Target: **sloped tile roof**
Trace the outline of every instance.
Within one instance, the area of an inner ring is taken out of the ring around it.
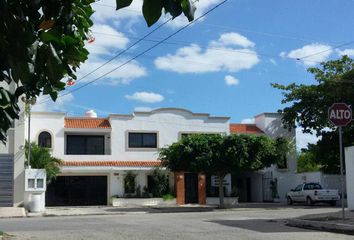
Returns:
[[[65,123],[64,127],[67,128],[88,128],[95,129],[93,128],[106,129],[110,129],[111,127],[110,123],[107,118],[65,118]]]
[[[263,134],[265,133],[254,124],[230,124],[230,133],[235,134]]]
[[[161,162],[159,161],[63,161],[63,166],[75,166],[100,167],[156,167],[161,166]]]

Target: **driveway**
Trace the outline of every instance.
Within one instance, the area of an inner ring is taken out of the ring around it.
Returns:
[[[314,240],[319,239],[323,240],[328,239],[353,239],[353,236],[331,233],[307,230],[285,226],[283,219],[297,217],[310,214],[316,214],[341,211],[339,208],[316,207],[312,208],[301,206],[289,207],[274,207],[240,208],[232,210],[203,212],[177,213],[127,212],[115,215],[89,216],[17,218],[9,219],[0,219],[0,229],[14,236],[14,239],[102,239],[199,239],[207,240],[222,239],[245,239],[249,240],[253,239],[272,240],[295,239],[293,240],[309,239]]]

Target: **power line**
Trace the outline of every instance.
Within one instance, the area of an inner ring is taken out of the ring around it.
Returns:
[[[59,98],[73,92],[75,92],[99,80],[113,72],[118,69],[126,65],[136,59],[160,45],[165,41],[171,38],[190,26],[216,9],[228,1],[229,0],[224,0],[213,7],[197,18],[191,22],[187,23],[187,24],[176,31],[169,35],[152,46],[148,48],[142,52],[138,54],[121,64],[102,75],[90,81],[83,85],[65,93],[57,97]],[[49,101],[50,99],[47,100],[37,104],[41,104]],[[166,24],[166,21],[165,23],[162,24]]]
[[[307,42],[317,42],[320,40],[306,38],[291,36],[281,34],[277,33],[273,33],[261,31],[259,31],[247,29],[235,27],[212,24],[204,22],[200,22],[199,24],[214,27],[224,29],[228,29],[241,31],[251,33],[273,37],[288,39],[297,40]],[[116,7],[112,5],[99,3],[95,2],[94,4],[101,6],[102,6],[115,9]],[[139,11],[127,8],[122,8],[124,9],[119,9],[121,10],[140,13],[139,12]],[[174,21],[179,21],[179,19],[175,19]]]
[[[251,33],[268,36],[271,37],[289,39],[293,40],[297,40],[305,42],[318,42],[321,40],[315,39],[301,37],[298,37],[287,35],[276,33],[269,32],[259,31],[237,27],[226,26],[222,25],[212,24],[204,22],[200,22],[199,24],[218,28],[225,29],[235,30],[245,32]],[[94,4],[115,9],[116,7],[112,5],[97,3],[96,1]],[[122,10],[126,11],[135,12],[139,13],[139,11],[127,8],[122,8],[124,9],[120,9],[120,11]],[[175,19],[174,21],[178,22],[181,19]],[[328,42],[334,44],[336,44],[333,42]],[[354,3],[354,0],[350,0],[353,1]]]
[[[354,41],[349,41],[351,42],[347,42],[333,47],[331,47],[325,50],[317,52],[317,53],[310,54],[303,57],[297,58],[295,59],[298,60],[303,60],[303,59],[318,55],[332,50],[345,46],[350,45],[354,43]]]
[[[228,52],[236,52],[250,55],[263,56],[263,57],[276,58],[284,59],[297,60],[296,58],[286,57],[288,56],[282,57],[282,56],[265,53],[261,53],[253,51],[248,51],[253,49],[251,49],[246,48],[242,49],[224,48],[219,48],[210,46],[206,47],[202,47],[198,45],[201,49],[211,49],[219,51]],[[165,44],[181,46],[189,46],[194,43],[192,42],[182,41],[176,42],[170,41],[166,41],[162,43]],[[115,34],[104,33],[100,32],[94,32],[94,33],[99,34],[120,38],[126,38]],[[147,39],[143,39],[143,41],[154,42],[158,42],[161,40]],[[322,63],[321,62],[317,61],[312,61],[308,60],[308,62],[318,63]],[[134,40],[134,37],[127,36],[129,37],[127,38],[133,38]]]
[[[111,62],[123,54],[127,52],[127,51],[135,46],[145,39],[147,37],[151,35],[165,25],[174,18],[172,18],[172,17],[167,20],[151,31],[142,37],[136,39],[138,40],[125,49],[121,51],[99,66],[83,76],[79,79],[74,82],[77,83],[103,67]],[[50,98],[50,97],[43,101],[45,102],[51,99]]]
[[[162,27],[166,24],[173,19],[172,17],[167,20],[151,31],[142,37],[136,39],[138,40],[125,49],[121,51],[117,54],[115,55],[104,63],[87,74],[86,74],[78,80],[75,82],[77,82],[85,78],[101,68],[111,62],[118,57],[127,52],[127,51],[135,46],[142,41],[147,37],[151,35]]]

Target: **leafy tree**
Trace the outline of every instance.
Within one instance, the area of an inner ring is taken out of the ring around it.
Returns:
[[[299,154],[297,164],[297,172],[299,173],[308,172],[319,171],[321,168],[314,153],[311,151],[309,151],[305,150]]]
[[[320,68],[309,68],[307,71],[313,74],[317,84],[306,85],[293,83],[289,85],[271,84],[276,88],[282,90],[284,97],[281,103],[289,105],[282,110],[283,116],[283,123],[289,128],[293,128],[296,121],[303,129],[304,133],[314,133],[322,137],[316,145],[309,145],[309,149],[318,160],[322,170],[333,173],[337,172],[339,161],[338,138],[338,133],[336,127],[329,123],[328,118],[328,109],[334,102],[343,102],[352,106],[354,102],[354,60],[344,55],[341,59],[329,61],[322,63]],[[353,144],[354,128],[354,121],[348,126],[343,128],[343,145],[348,146]]]
[[[56,177],[60,172],[60,166],[63,162],[61,160],[52,156],[48,148],[39,147],[36,143],[32,142],[31,145],[31,149],[30,166],[33,168],[41,169],[45,169],[46,171],[47,180],[47,184],[51,182],[51,180],[56,178]],[[25,151],[26,159],[28,159],[28,143],[26,143],[26,147]],[[28,161],[26,164],[28,165]]]
[[[316,160],[316,163],[320,166],[320,170],[326,173],[331,174],[340,174],[339,147],[339,142],[338,131],[333,131],[331,132],[323,132],[320,140],[315,144],[309,144],[308,149],[304,149],[302,153],[311,153]],[[344,146],[350,146],[354,145],[354,127],[352,125],[342,129],[346,129],[345,134],[343,134],[343,140]]]
[[[219,183],[219,191],[220,207],[224,206],[223,180],[226,174],[236,171],[256,171],[268,167],[272,164],[277,163],[283,159],[287,152],[282,152],[283,150],[288,151],[285,147],[279,148],[276,141],[266,136],[244,135],[234,135],[224,136],[217,134],[200,134],[193,135],[183,138],[179,141],[167,147],[160,150],[160,158],[165,166],[174,171],[179,171],[202,172],[218,176],[220,180]]]
[[[90,18],[93,13],[91,5],[95,0],[64,0],[60,1],[54,0],[0,0],[0,121],[0,141],[5,143],[7,130],[11,127],[12,121],[17,118],[20,111],[18,104],[19,98],[24,94],[27,100],[42,94],[50,96],[54,102],[59,92],[65,89],[65,78],[76,79],[75,73],[81,64],[87,60],[89,52],[85,49],[85,41],[90,38],[89,30],[93,23]],[[158,1],[144,0],[142,12],[149,27],[160,18],[162,11],[169,13],[175,18],[183,12],[189,21],[193,21],[195,8],[192,2],[188,0],[162,0]],[[133,0],[116,0],[117,10],[129,6]]]

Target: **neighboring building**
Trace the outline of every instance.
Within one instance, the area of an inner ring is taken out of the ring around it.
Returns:
[[[243,172],[232,175],[232,185],[235,186],[239,194],[239,201],[251,202],[272,201],[276,198],[278,198],[282,201],[286,200],[286,194],[290,189],[294,187],[291,178],[296,175],[297,168],[296,149],[296,137],[294,129],[290,131],[282,127],[281,114],[277,113],[263,113],[255,116],[255,124],[230,124],[230,134],[245,134],[266,135],[274,139],[280,137],[286,138],[291,143],[291,149],[285,163],[281,166],[273,165],[272,167],[256,172]],[[275,188],[271,186],[275,184]],[[274,190],[278,193],[273,193]]]
[[[19,120],[14,120],[13,127],[8,130],[7,134],[8,136],[6,144],[0,143],[0,207],[5,206],[17,206],[22,204],[24,196],[24,162],[25,158],[24,154],[25,134],[24,113],[25,112],[21,111]],[[8,89],[8,85],[0,82],[0,86]],[[15,91],[15,86],[14,84],[10,86],[10,91]],[[19,102],[20,109],[23,109],[23,103]]]
[[[264,113],[255,117],[255,124],[229,124],[229,117],[216,117],[203,113],[193,113],[187,110],[174,108],[164,108],[146,112],[136,112],[127,115],[117,114],[112,114],[105,118],[98,118],[94,112],[87,112],[86,117],[69,117],[62,113],[32,112],[31,139],[44,147],[50,148],[54,156],[64,161],[60,176],[48,186],[46,194],[47,205],[107,205],[111,196],[117,195],[121,197],[132,193],[126,191],[124,181],[126,174],[131,171],[136,175],[136,185],[142,189],[149,186],[149,176],[154,168],[161,165],[158,159],[158,149],[169,145],[179,140],[184,134],[199,133],[244,134],[265,134],[275,138],[282,136],[295,142],[295,132],[286,130],[281,127],[281,115],[274,113]],[[254,173],[239,173],[232,176],[226,192],[230,194],[233,186],[237,188],[241,201],[273,201],[271,183],[277,178],[279,195],[283,196],[292,187],[292,183],[287,181],[287,176],[295,174],[296,170],[296,160],[293,154],[289,154],[286,165],[281,170],[276,166]],[[170,173],[170,187],[174,187],[174,177]],[[211,188],[209,179],[207,182],[209,193]]]

